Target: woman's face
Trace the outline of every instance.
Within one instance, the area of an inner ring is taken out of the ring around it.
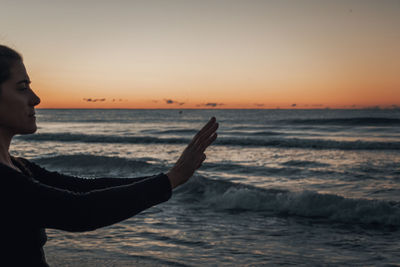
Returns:
[[[11,71],[10,79],[4,82],[0,86],[0,130],[1,132],[13,135],[18,134],[25,134],[34,133],[37,128],[34,107],[40,103],[39,97],[34,93],[30,87],[30,80],[22,61],[16,61],[13,65],[10,71]]]

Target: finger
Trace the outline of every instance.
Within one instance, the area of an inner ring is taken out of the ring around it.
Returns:
[[[196,142],[199,137],[204,134],[205,130],[206,131],[215,123],[216,119],[215,117],[212,117],[204,127],[203,125],[203,128],[198,132],[197,133],[194,137],[189,145],[190,145]]]
[[[215,117],[211,117],[209,121],[207,123],[200,131],[204,130],[206,128],[212,124],[216,121],[216,118]]]
[[[200,151],[203,153],[207,148],[209,146],[216,140],[218,135],[216,134],[218,133],[214,133],[213,135],[200,146]]]
[[[216,122],[215,117],[211,118],[209,122],[197,133],[194,139],[196,140],[198,139],[206,133],[210,128],[214,127]]]
[[[198,138],[196,141],[199,146],[203,146],[201,145],[208,139],[215,133],[219,126],[218,122],[217,124],[216,122],[213,126],[206,131],[200,136]]]

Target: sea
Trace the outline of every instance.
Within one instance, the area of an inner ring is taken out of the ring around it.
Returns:
[[[219,122],[218,139],[206,152],[207,158],[203,165],[187,183],[174,190],[171,199],[122,222],[90,232],[75,233],[47,228],[48,241],[44,248],[49,266],[400,266],[400,109],[318,110],[226,110],[220,109],[198,110],[144,110],[38,109],[37,114],[38,130],[35,134],[16,136],[12,143],[10,154],[27,158],[49,170],[91,179],[98,177],[127,177],[133,179],[169,171],[195,133],[214,115]]]

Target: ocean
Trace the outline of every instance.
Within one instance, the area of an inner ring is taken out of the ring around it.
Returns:
[[[38,131],[34,134],[14,137],[11,149],[12,155],[25,157],[50,170],[87,178],[106,177],[127,177],[132,178],[168,172],[194,134],[214,115],[219,122],[218,139],[207,151],[207,160],[189,182],[175,190],[171,199],[120,223],[90,232],[76,233],[47,229],[48,241],[45,247],[46,257],[51,266],[297,266],[400,266],[400,109],[330,110],[77,110],[38,109],[37,114]]]

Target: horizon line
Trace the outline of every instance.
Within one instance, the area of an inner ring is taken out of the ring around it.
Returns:
[[[321,108],[179,108],[124,108],[34,108],[37,110],[179,110],[235,110],[400,110],[400,107],[381,107],[377,106],[375,107],[361,107],[339,108],[333,108],[329,107]]]

